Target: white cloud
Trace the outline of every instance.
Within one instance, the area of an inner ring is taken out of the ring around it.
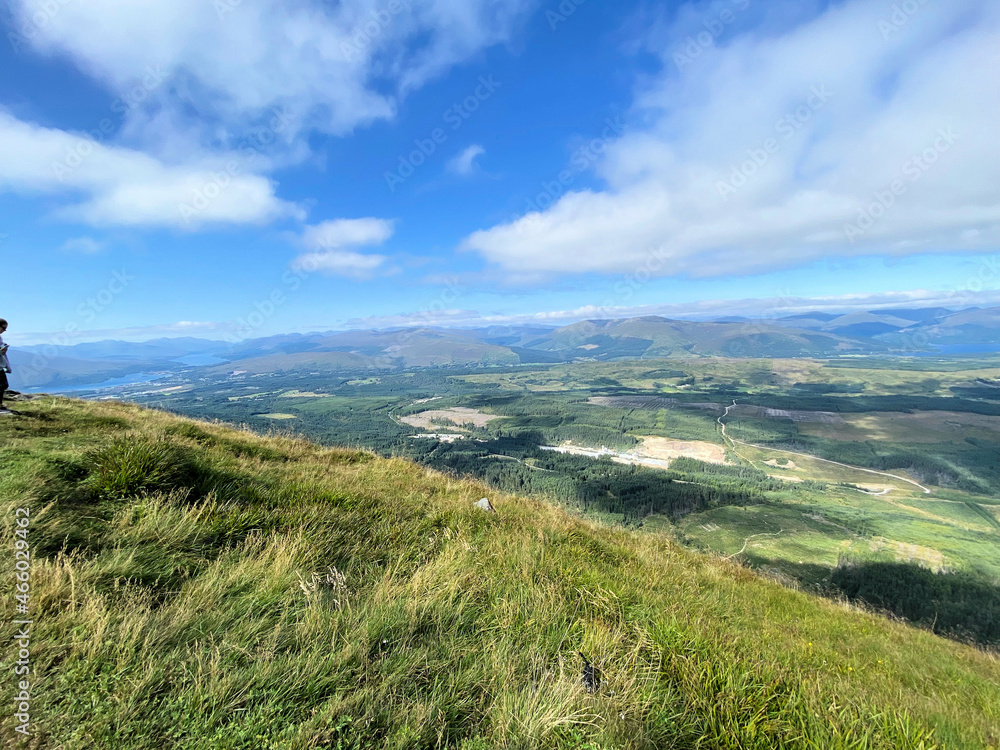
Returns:
[[[370,217],[357,219],[336,219],[305,227],[297,241],[306,249],[314,251],[300,255],[293,262],[292,269],[310,272],[318,271],[355,278],[368,278],[388,260],[384,255],[359,253],[353,248],[381,245],[393,235],[394,221]]]
[[[276,197],[273,183],[265,177],[232,170],[224,157],[183,164],[167,164],[138,150],[106,145],[86,136],[24,122],[0,110],[0,189],[26,194],[54,194],[76,199],[58,210],[61,217],[93,225],[198,228],[206,224],[231,223],[260,223],[287,216],[304,219],[303,210]]]
[[[472,144],[447,162],[446,168],[451,172],[462,177],[469,177],[475,172],[478,167],[474,160],[479,156],[485,154],[485,150],[480,144]]]
[[[106,242],[100,241],[88,236],[69,238],[61,245],[60,249],[65,251],[86,254],[96,254],[103,250],[106,246]]]
[[[476,310],[450,309],[430,310],[415,313],[402,313],[362,317],[347,320],[345,325],[352,329],[377,329],[423,327],[427,326],[436,327],[467,326],[486,324],[484,316]]]
[[[394,221],[369,217],[368,218],[331,220],[304,227],[300,240],[307,248],[330,250],[342,248],[348,246],[377,245],[381,244],[391,237],[394,231]]]
[[[298,270],[303,270],[308,272],[321,271],[331,274],[357,278],[369,278],[386,260],[386,256],[375,254],[365,254],[352,251],[337,250],[331,251],[302,254],[293,261],[293,269]]]
[[[564,273],[619,273],[644,268],[660,275],[721,276],[760,272],[832,256],[992,250],[1000,247],[1000,141],[995,134],[1000,115],[1000,78],[974,72],[1000,68],[1000,5],[972,0],[925,4],[886,31],[893,10],[882,5],[857,0],[833,5],[812,20],[784,30],[758,29],[705,46],[698,57],[687,61],[673,59],[691,30],[686,27],[657,37],[664,70],[637,91],[632,129],[608,146],[596,169],[606,188],[569,192],[547,209],[471,234],[461,244],[514,277],[529,279]],[[719,14],[717,4],[698,6],[710,21]]]
[[[772,320],[791,315],[808,312],[843,313],[881,309],[942,307],[957,310],[973,306],[1000,306],[1000,291],[992,290],[973,293],[926,290],[899,291],[806,297],[752,298],[734,300],[718,299],[688,303],[618,306],[586,305],[571,309],[539,311],[531,313],[485,314],[475,310],[444,310],[362,317],[346,320],[346,326],[352,328],[394,328],[427,326],[448,327],[475,327],[497,325],[520,325],[561,326],[584,320],[621,319],[654,315],[683,320],[711,320],[727,316],[742,316],[753,319]]]
[[[288,216],[304,220],[303,210],[277,198],[274,184],[262,173],[309,158],[308,134],[315,131],[341,136],[374,121],[392,118],[406,94],[489,46],[506,41],[536,0],[293,0],[148,0],[138,3],[127,0],[11,0],[11,44],[71,62],[116,95],[105,120],[113,126],[99,134],[81,165],[56,178],[53,164],[76,159],[73,153],[85,136],[23,122],[0,112],[0,190],[66,195],[77,199],[57,212],[62,218],[97,225],[200,227],[220,223],[257,224]],[[256,152],[252,160],[241,158],[249,139]],[[266,130],[266,140],[253,140]]]
[[[84,3],[47,0],[12,0],[16,28],[24,29],[23,42],[44,53],[68,55],[80,68],[125,96],[148,65],[160,66],[175,73],[171,85],[158,88],[131,115],[143,120],[166,106],[178,117],[186,106],[197,111],[199,120],[232,125],[250,123],[279,105],[295,113],[296,123],[292,130],[315,128],[331,134],[345,135],[358,125],[392,117],[402,96],[484,48],[507,40],[535,0],[345,0],[336,3],[313,0],[149,0],[139,3],[122,0],[88,0]],[[218,137],[210,126],[207,134]]]

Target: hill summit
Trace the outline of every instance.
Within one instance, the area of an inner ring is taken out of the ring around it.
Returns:
[[[684,550],[661,535],[595,525],[539,500],[497,494],[479,484],[428,471],[410,462],[278,436],[265,437],[114,402],[85,402],[44,397],[14,404],[18,413],[0,422],[0,488],[6,539],[14,539],[16,508],[29,509],[32,747],[41,748],[528,748],[980,748],[1000,745],[1000,665],[995,655],[778,584],[732,562]],[[0,720],[0,733],[9,746],[22,739],[9,709]],[[2,589],[4,613],[15,613],[14,577],[7,575]],[[0,685],[5,706],[13,706],[18,687],[9,672]],[[3,649],[7,665],[18,657],[9,626]],[[486,495],[495,513],[475,506]]]

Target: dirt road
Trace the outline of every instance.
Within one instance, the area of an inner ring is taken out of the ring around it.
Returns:
[[[729,415],[730,410],[736,407],[738,402],[734,399],[732,405],[725,407],[725,413],[716,419],[721,428],[723,438],[732,444],[734,452],[736,444],[763,450],[804,457],[854,470],[896,479],[913,485],[920,489],[926,494],[932,494],[931,490],[908,478],[893,474],[850,465],[804,453],[779,449],[747,443],[728,436],[726,432],[726,425],[722,420]]]

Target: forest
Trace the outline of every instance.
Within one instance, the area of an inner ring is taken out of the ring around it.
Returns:
[[[448,443],[425,440],[408,441],[404,455],[422,464],[460,476],[473,476],[507,492],[546,495],[581,511],[614,517],[623,524],[636,525],[650,515],[657,514],[675,518],[687,513],[720,505],[743,505],[765,501],[767,492],[783,490],[783,483],[749,467],[712,465],[690,459],[677,459],[667,471],[617,463],[607,458],[598,459],[541,450],[542,439],[538,434],[523,433],[515,437],[501,437],[480,442],[465,440]]]
[[[1000,588],[979,576],[965,571],[935,572],[917,565],[882,561],[852,561],[844,560],[834,569],[830,582],[848,598],[929,628],[935,632],[986,645],[1000,645]]]

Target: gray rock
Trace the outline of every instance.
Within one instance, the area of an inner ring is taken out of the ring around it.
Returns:
[[[495,509],[490,502],[488,498],[484,497],[475,503],[475,507],[479,508],[488,512],[495,513]]]
[[[48,396],[48,394],[27,394],[12,390],[7,390],[5,393],[5,401],[31,401]]]

